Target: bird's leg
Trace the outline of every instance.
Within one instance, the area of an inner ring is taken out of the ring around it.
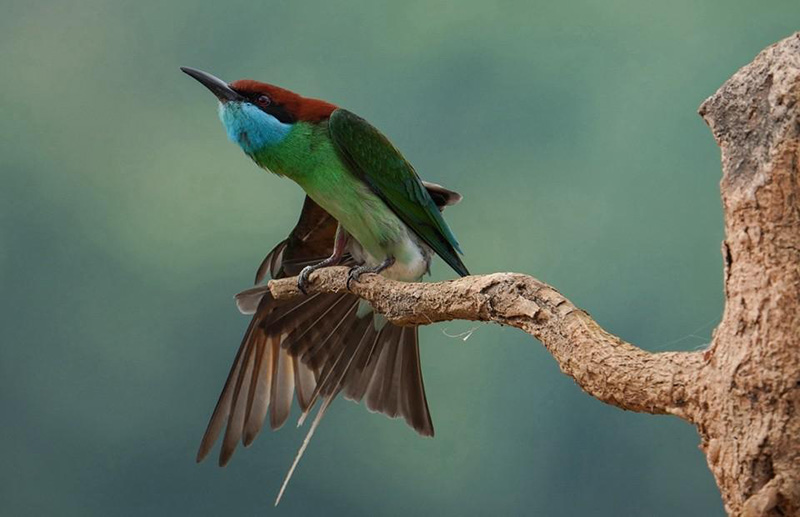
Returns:
[[[316,264],[308,266],[302,269],[298,276],[297,285],[299,290],[307,295],[307,288],[310,274],[320,268],[338,265],[342,260],[349,236],[342,226],[338,225],[336,234],[333,251],[331,256]]]
[[[378,274],[390,267],[395,263],[395,257],[389,256],[380,264],[374,267],[371,267],[363,265],[351,268],[348,274],[348,278],[346,284],[347,289],[351,291],[351,282],[358,282],[361,275],[368,273]]]

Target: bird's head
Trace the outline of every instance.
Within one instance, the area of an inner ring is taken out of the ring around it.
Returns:
[[[247,79],[227,83],[208,73],[188,67],[181,67],[182,71],[195,79],[211,91],[219,101],[219,115],[230,140],[241,146],[244,151],[250,155],[266,147],[276,145],[283,141],[296,123],[303,122],[315,124],[328,119],[337,106],[321,100],[306,98],[288,90],[269,84]]]

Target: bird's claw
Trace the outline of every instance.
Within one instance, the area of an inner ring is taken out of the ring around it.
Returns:
[[[297,287],[303,294],[308,295],[307,288],[309,284],[309,279],[310,275],[315,269],[311,266],[307,266],[299,273],[297,281]]]
[[[351,284],[353,281],[358,282],[360,279],[360,277],[365,271],[363,267],[353,267],[348,271],[348,275],[346,283],[346,287],[348,291],[352,291]]]
[[[364,265],[354,267],[349,270],[346,285],[347,290],[352,291],[351,286],[351,281],[359,282],[361,275],[368,273],[379,274],[395,263],[395,258],[391,256],[385,259],[382,263],[375,267],[371,267]]]

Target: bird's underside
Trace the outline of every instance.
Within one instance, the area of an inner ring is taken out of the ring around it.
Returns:
[[[320,415],[341,391],[347,399],[359,402],[365,399],[368,410],[402,418],[421,435],[432,436],[434,431],[426,399],[420,366],[417,328],[375,323],[371,314],[364,315],[358,310],[359,298],[351,294],[315,294],[295,300],[279,301],[272,298],[266,286],[260,285],[267,277],[280,278],[296,276],[304,267],[322,261],[332,253],[338,222],[307,196],[299,221],[287,239],[278,244],[265,258],[256,274],[256,287],[240,293],[236,298],[240,310],[253,316],[239,349],[198,451],[198,462],[206,457],[221,432],[225,429],[219,460],[220,466],[227,464],[240,441],[247,447],[256,438],[268,414],[272,430],[281,427],[288,418],[295,392],[304,419],[319,400],[323,400]],[[460,201],[460,195],[434,184],[423,183],[440,209]],[[345,255],[343,265],[359,266],[351,256]]]

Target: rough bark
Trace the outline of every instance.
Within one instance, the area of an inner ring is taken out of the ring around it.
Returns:
[[[524,274],[500,273],[437,283],[400,283],[369,274],[353,286],[353,292],[370,301],[375,309],[397,324],[420,325],[455,319],[486,321],[517,327],[541,341],[557,361],[562,371],[573,378],[586,392],[604,402],[632,411],[673,414],[695,424],[701,436],[701,447],[718,484],[728,514],[746,516],[800,516],[800,101],[800,33],[767,48],[749,65],[739,71],[699,108],[722,150],[723,177],[721,184],[726,236],[722,246],[726,303],[723,318],[707,351],[648,353],[606,332],[593,319],[550,286]],[[346,289],[346,268],[327,268],[312,275],[311,292],[340,292]],[[301,296],[293,278],[271,281],[270,290],[277,299]]]
[[[699,108],[722,150],[723,177],[721,183],[726,236],[723,243],[725,306],[722,322],[716,330],[708,360],[698,383],[702,417],[697,421],[707,459],[730,513],[746,515],[800,515],[800,171],[800,34],[796,34],[764,50],[753,62],[739,71]]]

